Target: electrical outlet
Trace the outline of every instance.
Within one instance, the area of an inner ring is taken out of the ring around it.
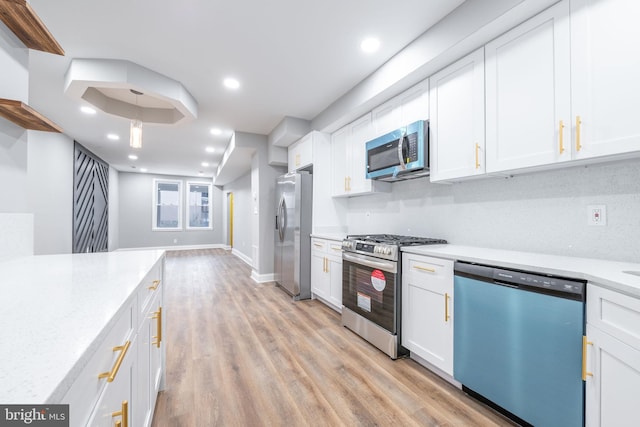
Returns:
[[[588,225],[593,226],[605,226],[607,221],[606,214],[606,205],[588,205],[587,207],[588,221]]]

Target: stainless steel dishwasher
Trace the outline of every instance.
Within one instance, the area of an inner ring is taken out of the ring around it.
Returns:
[[[454,376],[463,386],[464,391],[488,404],[522,425],[549,426],[584,426],[584,385],[582,377],[585,298],[586,281],[577,280],[456,261],[454,285]]]

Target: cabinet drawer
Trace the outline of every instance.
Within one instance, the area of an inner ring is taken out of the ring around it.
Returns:
[[[328,245],[327,246],[327,254],[330,256],[338,258],[341,260],[342,258],[342,247],[341,242],[329,241],[327,241]]]
[[[135,323],[135,309],[136,305],[135,300],[123,310],[107,335],[95,348],[95,353],[81,372],[61,402],[70,405],[70,427],[84,426],[104,388],[107,383],[107,378],[97,378],[100,374],[112,371],[116,362],[122,351],[114,351],[114,347],[123,346],[127,340],[132,340]],[[122,361],[135,357],[135,348],[130,345]],[[119,370],[115,377],[121,374]]]
[[[614,291],[589,284],[587,290],[587,322],[592,325],[597,327],[633,347],[640,350],[640,299],[628,296]]]
[[[442,259],[409,254],[403,254],[403,274],[413,286],[428,288],[434,290],[441,290],[443,293],[451,291],[453,280],[453,261]]]
[[[321,239],[316,238],[312,238],[312,243],[311,248],[313,252],[326,254],[328,250],[328,241]]]
[[[155,295],[162,292],[163,270],[163,264],[161,259],[154,266],[145,277],[140,284],[137,292],[138,308],[138,313],[142,313],[146,311],[150,302]]]

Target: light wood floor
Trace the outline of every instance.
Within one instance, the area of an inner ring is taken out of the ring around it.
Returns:
[[[159,394],[153,427],[264,426],[491,426],[511,424],[410,359],[392,360],[340,324],[340,315],[316,300],[295,302],[273,283],[257,284],[250,279],[250,268],[236,257],[221,249],[169,252],[166,265],[164,311],[167,323],[165,344],[167,348],[166,390]]]

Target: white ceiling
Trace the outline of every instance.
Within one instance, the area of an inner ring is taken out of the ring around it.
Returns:
[[[30,4],[65,50],[65,57],[33,51],[30,56],[30,105],[63,127],[67,135],[81,143],[120,171],[134,171],[147,167],[149,173],[195,176],[200,172],[212,177],[233,130],[267,135],[286,115],[310,120],[374,71],[399,51],[460,4],[464,0],[328,0],[316,1],[294,0],[112,0],[99,2],[82,0],[31,0]],[[129,60],[181,82],[198,102],[198,118],[190,123],[175,125],[145,125],[143,146],[135,163],[126,157],[133,151],[128,148],[129,121],[100,111],[92,117],[80,112],[81,101],[64,96],[64,75],[72,58],[104,58]],[[360,51],[359,44],[365,36],[377,36],[382,42],[377,53],[366,55]],[[231,75],[241,82],[240,90],[231,91],[222,86],[222,79]],[[213,136],[209,130],[215,126],[225,131],[219,136]],[[120,134],[120,140],[114,142],[107,139],[107,133]],[[216,148],[213,154],[205,152],[207,145]]]

